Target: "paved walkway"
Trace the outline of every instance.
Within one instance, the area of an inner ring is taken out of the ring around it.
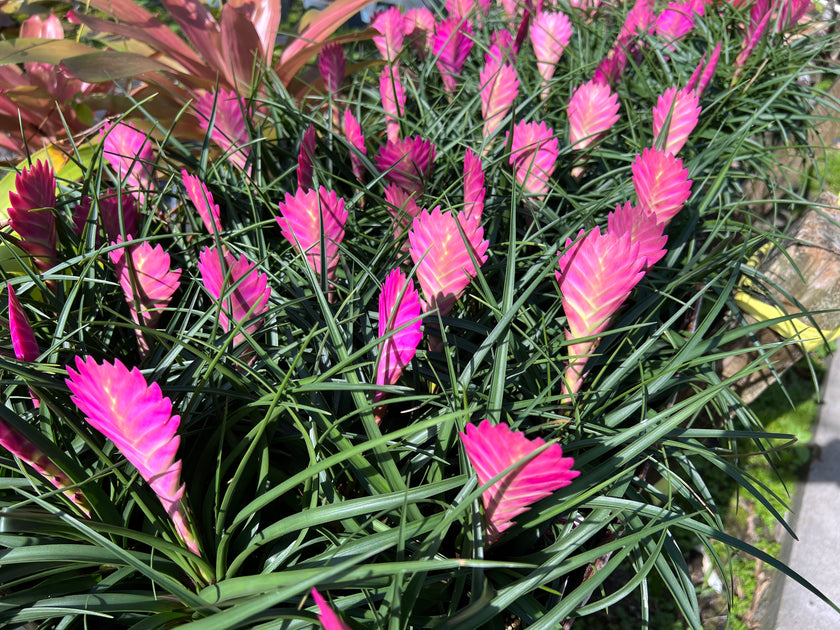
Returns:
[[[786,540],[783,547],[782,560],[817,587],[830,599],[840,606],[840,354],[835,353],[830,363],[822,394],[824,399],[814,436],[815,456],[811,463],[807,478],[798,489],[790,521],[799,541]],[[767,596],[769,605],[765,628],[779,630],[840,630],[840,615],[816,596],[790,578],[780,574],[775,586]]]

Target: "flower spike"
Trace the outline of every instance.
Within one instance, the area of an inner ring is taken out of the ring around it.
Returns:
[[[378,335],[380,339],[379,356],[376,366],[376,385],[394,385],[414,356],[422,338],[421,327],[421,302],[413,281],[409,279],[398,269],[394,269],[389,274],[382,286],[379,299],[379,314]],[[381,391],[376,393],[375,400],[381,400],[384,396]]]
[[[623,206],[619,204],[614,212],[608,215],[607,232],[614,235],[629,234],[632,243],[639,245],[638,257],[646,259],[643,270],[647,271],[667,253],[665,246],[668,237],[663,234],[665,224],[657,221],[656,215],[641,208],[632,206],[630,202],[626,202]]]
[[[392,67],[385,65],[382,70],[379,83],[382,102],[385,115],[387,139],[391,142],[398,142],[400,134],[400,120],[405,110],[406,96],[404,88],[400,80],[398,67]]]
[[[135,196],[127,192],[118,193],[109,188],[105,197],[99,198],[99,212],[102,224],[106,237],[109,241],[115,241],[119,236],[138,235],[140,219]]]
[[[9,314],[9,327],[14,354],[17,360],[28,363],[33,363],[38,359],[40,353],[34,333],[28,318],[11,284],[7,282]],[[34,405],[37,409],[41,402],[30,388],[30,394]]]
[[[435,145],[429,141],[416,136],[393,141],[389,140],[375,157],[375,162],[379,171],[384,173],[384,180],[398,185],[409,193],[415,192],[421,195],[431,174],[436,153]]]
[[[103,156],[122,182],[124,181],[132,194],[136,195],[138,202],[143,205],[146,193],[152,188],[154,154],[150,138],[138,130],[130,123],[107,123],[101,132],[103,139]]]
[[[569,102],[568,113],[570,128],[570,142],[574,150],[582,150],[599,142],[619,119],[619,109],[618,96],[610,90],[609,85],[592,80],[579,86],[574,92]]]
[[[344,123],[343,127],[345,136],[350,145],[354,147],[357,151],[351,151],[350,155],[351,167],[354,174],[361,183],[364,178],[365,169],[364,164],[359,154],[366,155],[365,139],[358,121],[349,108],[344,112]]]
[[[678,90],[675,86],[667,89],[665,93],[658,98],[657,104],[653,109],[653,133],[658,142],[664,142],[664,150],[676,155],[685,144],[689,135],[697,124],[701,110],[696,91],[684,89]]]
[[[633,184],[636,191],[640,210],[654,214],[659,222],[666,226],[680,210],[690,195],[692,182],[688,178],[688,170],[682,168],[682,160],[654,147],[644,149],[641,155],[637,155],[631,167]]]
[[[170,257],[158,243],[154,248],[147,241],[133,243],[129,234],[126,247],[113,250],[109,253],[112,262],[115,266],[116,275],[129,306],[132,319],[137,325],[146,328],[154,328],[180,285],[181,269],[170,270]],[[139,328],[136,333],[142,357],[148,356],[149,348],[142,332]],[[117,237],[115,244],[123,243],[122,237]]]
[[[318,58],[318,68],[328,94],[337,95],[344,80],[346,61],[343,47],[339,44],[335,42],[330,42],[323,46]]]
[[[539,123],[521,121],[514,126],[511,148],[510,164],[514,166],[514,172],[516,180],[524,189],[525,193],[535,198],[537,202],[542,202],[549,188],[549,181],[556,167],[556,162],[559,154],[558,147],[558,141],[553,132],[543,121]]]
[[[68,365],[66,382],[73,395],[71,400],[85,416],[91,426],[113,442],[155,492],[175,526],[176,531],[189,550],[200,556],[197,540],[188,522],[188,512],[183,502],[185,486],[180,484],[181,460],[174,460],[181,440],[177,434],[181,417],[172,414],[172,400],[163,396],[157,382],[149,385],[136,367],[130,371],[116,358],[112,365],[106,361],[99,365],[91,356],[84,360],[76,356],[75,369]]]
[[[345,200],[337,196],[334,191],[327,191],[322,185],[318,191],[298,188],[294,196],[286,192],[285,202],[280,202],[279,207],[282,217],[275,217],[282,230],[283,235],[306,259],[310,267],[319,277],[322,273],[322,263],[329,281],[334,279],[338,264],[339,248],[345,234],[345,225],[349,214],[345,207]],[[326,251],[321,250],[322,233]]]
[[[569,18],[561,12],[539,11],[528,33],[536,56],[538,70],[543,79],[543,86],[546,86],[554,74],[556,65],[570,41],[573,29]],[[542,93],[543,100],[548,96],[548,87]]]
[[[56,181],[52,167],[46,162],[38,161],[29,169],[25,169],[15,177],[15,191],[9,193],[9,200],[12,206],[8,209],[9,223],[11,227],[19,236],[21,249],[32,257],[36,268],[43,272],[53,267],[57,261],[55,217],[54,212],[56,204]]]
[[[477,227],[469,233],[465,229],[463,237],[461,231],[467,222],[462,212],[457,219],[449,212],[442,213],[439,206],[431,212],[424,210],[415,218],[409,233],[410,255],[417,268],[417,277],[424,295],[426,310],[438,309],[442,315],[446,315],[465,290],[472,278],[477,276],[478,270],[472,259],[480,266],[486,262],[489,241],[483,240],[483,228]]]
[[[463,170],[464,182],[464,207],[463,212],[467,219],[474,219],[479,222],[483,213],[485,196],[486,195],[485,180],[481,159],[474,154],[472,150],[468,148],[465,152],[464,166]]]
[[[469,22],[456,17],[445,20],[437,24],[432,40],[432,52],[437,59],[436,64],[440,72],[443,82],[446,92],[454,92],[456,85],[456,78],[460,76],[461,72],[474,43],[472,36],[472,28]]]
[[[388,209],[395,218],[395,238],[399,238],[403,231],[410,226],[414,219],[419,214],[420,210],[413,193],[409,193],[397,185],[392,183],[385,188],[385,200],[389,205]]]
[[[352,630],[329,606],[323,597],[319,593],[313,586],[311,594],[319,609],[320,613],[318,617],[325,630]]]
[[[491,140],[509,112],[519,92],[519,83],[517,71],[514,66],[503,62],[487,54],[485,66],[479,74],[479,79],[482,117],[484,121],[483,134],[485,141]]]
[[[576,340],[601,334],[608,328],[610,321],[634,288],[644,275],[645,258],[639,256],[639,243],[633,243],[629,233],[601,233],[598,226],[592,230],[573,244],[570,238],[566,244],[566,252],[559,258],[559,269],[556,273],[568,326],[566,338],[573,342],[569,348],[571,357],[567,371],[565,389],[572,393],[577,392],[582,383],[584,367],[591,352],[598,343],[598,339]]]
[[[392,6],[377,15],[370,25],[380,33],[372,38],[374,44],[387,64],[392,64],[396,62],[404,45],[404,38],[406,34],[407,19],[398,7]]]
[[[186,170],[182,169],[181,173],[184,186],[191,201],[198,211],[204,225],[207,230],[211,235],[222,231],[222,227],[220,217],[220,208],[214,201],[212,194],[201,180],[195,175],[188,174]]]
[[[204,285],[215,300],[222,300],[219,321],[224,331],[229,332],[238,325],[264,315],[267,311],[271,292],[266,275],[258,272],[254,264],[250,263],[244,255],[237,259],[229,250],[221,251],[215,247],[205,248],[200,254],[198,266]],[[253,335],[262,323],[261,319],[248,325],[245,330],[249,335]],[[236,347],[245,339],[245,335],[240,333],[234,336],[232,347]]]
[[[561,444],[555,443],[497,480],[482,494],[489,544],[496,542],[503,532],[515,523],[512,519],[529,510],[531,505],[549,496],[556,490],[570,484],[580,473],[571,469],[575,460],[563,456]],[[505,424],[492,425],[487,419],[477,427],[468,423],[460,436],[471,465],[476,471],[479,484],[485,485],[506,470],[521,462],[546,443],[542,438],[529,439],[521,432],[513,431]]]
[[[232,90],[221,89],[218,93],[210,92],[204,93],[197,101],[195,105],[200,126],[205,133],[209,130],[211,118],[213,122],[213,128],[211,132],[211,138],[214,143],[221,148],[231,163],[244,170],[249,156],[249,149],[247,145],[249,138],[248,130],[244,114],[247,110],[246,102]]]

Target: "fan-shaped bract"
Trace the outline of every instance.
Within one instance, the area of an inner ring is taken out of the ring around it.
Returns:
[[[529,439],[521,432],[513,431],[505,424],[492,425],[487,419],[477,427],[468,423],[460,436],[469,460],[477,475],[479,484],[483,486],[509,468],[519,465],[496,481],[482,494],[489,544],[497,540],[504,531],[514,524],[512,519],[526,511],[535,503],[549,496],[556,490],[570,484],[580,473],[571,469],[574,463],[573,458],[563,457],[562,447],[557,442],[525,462],[527,457],[546,443],[542,438]]]
[[[570,143],[573,149],[582,150],[600,141],[611,127],[619,120],[619,106],[617,94],[613,93],[608,85],[592,80],[579,86],[574,92],[569,102],[568,111],[570,130]]]
[[[356,150],[350,152],[351,167],[354,174],[359,181],[363,182],[365,170],[364,164],[359,154],[366,155],[365,139],[358,121],[358,120],[349,108],[345,110],[343,121],[343,126],[344,134],[347,140]]]
[[[399,77],[398,68],[385,65],[382,70],[379,83],[383,109],[385,113],[386,130],[388,141],[399,141],[400,131],[400,119],[405,109],[406,98],[405,91]]]
[[[196,538],[188,523],[187,511],[183,503],[184,485],[180,484],[181,460],[174,460],[181,440],[177,434],[180,417],[172,414],[171,399],[163,397],[157,382],[149,385],[136,367],[130,371],[116,358],[112,365],[106,361],[99,365],[91,356],[84,360],[76,356],[74,369],[68,365],[66,382],[73,395],[71,400],[85,416],[88,423],[112,442],[154,490],[172,521],[179,536],[193,553],[200,554]]]
[[[21,249],[32,257],[36,268],[44,272],[55,265],[57,260],[55,216],[54,212],[56,204],[56,180],[52,167],[45,161],[38,160],[34,165],[15,176],[15,191],[9,193],[9,200],[11,205],[8,209],[9,223],[11,227],[19,236]]]
[[[379,299],[379,312],[378,335],[381,340],[379,347],[379,355],[376,366],[376,385],[393,385],[398,381],[405,368],[411,361],[422,338],[421,327],[421,305],[419,296],[412,280],[407,278],[398,268],[390,272],[382,286]],[[375,400],[383,398],[381,392],[377,392]]]
[[[406,31],[406,18],[398,7],[392,6],[377,15],[370,24],[380,34],[373,36],[372,40],[383,58],[390,64],[395,62],[403,48]]]
[[[653,133],[658,143],[662,142],[665,151],[676,155],[685,144],[689,135],[697,124],[701,110],[696,93],[692,90],[683,89],[679,90],[675,87],[667,88],[665,93],[658,98],[657,104],[653,109]]]
[[[200,254],[198,266],[205,286],[214,299],[221,300],[221,309],[219,313],[219,322],[225,331],[229,332],[238,324],[253,320],[266,312],[271,290],[268,286],[266,275],[258,272],[255,266],[243,255],[237,259],[231,252],[213,247],[204,249]],[[249,335],[253,335],[262,323],[261,319],[248,325],[245,329]],[[245,338],[244,334],[236,334],[233,340],[233,347],[239,345]]]
[[[487,54],[485,66],[479,73],[480,94],[482,115],[484,122],[482,135],[487,140],[491,139],[509,112],[519,92],[519,81],[516,69],[508,63],[503,63]]]
[[[384,180],[398,185],[408,192],[422,193],[425,187],[426,180],[430,177],[436,153],[435,146],[429,141],[417,136],[387,142],[375,157],[375,162],[379,171],[384,173]]]
[[[195,175],[188,174],[186,170],[182,169],[181,173],[184,186],[191,201],[198,211],[204,225],[207,230],[211,235],[222,231],[219,206],[215,204],[213,196],[204,183]]]
[[[147,136],[138,130],[130,123],[106,123],[101,132],[103,136],[103,156],[130,192],[136,196],[142,206],[146,193],[151,189],[154,157],[152,142]]]
[[[447,314],[478,272],[474,260],[480,267],[487,259],[486,251],[490,242],[483,240],[483,228],[478,227],[472,234],[462,234],[458,221],[450,212],[442,213],[439,206],[431,212],[424,210],[415,218],[409,233],[410,255],[417,268],[417,277],[424,295],[427,310],[438,309],[441,314]]]
[[[637,194],[639,208],[656,216],[658,223],[667,224],[678,213],[690,195],[692,182],[688,178],[688,170],[682,167],[682,161],[671,154],[656,148],[645,148],[641,155],[637,155],[631,167],[633,184]]]
[[[569,18],[561,12],[545,11],[539,11],[530,28],[529,35],[536,57],[538,70],[543,79],[543,86],[553,77],[556,65],[570,41],[573,29]],[[544,99],[547,95],[547,90],[543,94]]]
[[[286,192],[285,202],[280,202],[279,207],[282,216],[276,218],[284,236],[306,259],[311,269],[319,276],[322,272],[322,255],[328,279],[333,280],[338,263],[339,247],[345,235],[345,225],[348,215],[343,198],[339,198],[334,191],[327,191],[322,185],[317,191],[298,188],[294,196]],[[325,245],[325,252],[321,251],[322,232]]]
[[[133,321],[139,326],[154,328],[178,287],[181,269],[170,270],[170,257],[159,244],[153,247],[146,241],[132,243],[130,234],[124,247],[109,252],[110,259],[115,266],[116,275],[128,303]],[[150,349],[140,329],[136,333],[142,356],[146,356]],[[117,237],[116,244],[123,243],[122,237]]]
[[[656,215],[641,208],[632,206],[631,202],[626,202],[623,206],[619,204],[608,216],[607,232],[614,235],[629,234],[631,242],[639,246],[638,256],[647,259],[642,270],[646,271],[659,261],[668,251],[664,248],[668,238],[663,233],[665,224],[657,221]]]
[[[549,188],[549,181],[555,169],[558,155],[558,141],[553,132],[543,121],[539,123],[521,121],[514,126],[511,148],[510,163],[514,168],[514,174],[517,181],[524,189],[526,193],[533,197],[538,201],[542,201]]]
[[[245,114],[247,107],[245,100],[241,98],[232,90],[221,89],[218,93],[210,92],[205,93],[197,100],[195,105],[200,126],[205,132],[209,130],[212,121],[211,139],[225,154],[230,162],[242,169],[245,168],[249,154],[249,149],[247,145],[249,138]]]
[[[457,17],[453,17],[437,23],[432,40],[432,52],[437,59],[436,64],[440,72],[446,91],[453,92],[456,86],[456,78],[460,76],[465,62],[473,46],[472,28],[469,22]]]
[[[9,328],[14,355],[17,360],[29,363],[35,362],[41,354],[32,328],[21,303],[17,297],[12,285],[7,282],[8,302],[9,310],[8,314]],[[30,394],[35,408],[39,407],[40,401],[31,389]]]
[[[464,206],[463,213],[469,219],[475,219],[480,222],[484,208],[484,202],[486,193],[485,184],[485,177],[481,160],[471,149],[467,148],[465,152],[463,175],[464,177]]]
[[[311,594],[319,609],[320,613],[318,617],[325,630],[351,630],[350,626],[340,619],[314,587],[311,589]]]
[[[334,41],[324,44],[318,57],[318,64],[319,72],[324,82],[324,85],[328,93],[333,95],[337,94],[344,80],[346,61],[343,47]]]

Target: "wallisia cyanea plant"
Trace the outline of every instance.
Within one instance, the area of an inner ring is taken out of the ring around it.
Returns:
[[[649,627],[664,594],[689,628],[704,624],[685,554],[699,544],[721,565],[713,540],[753,554],[820,593],[779,561],[727,534],[703,471],[723,472],[783,521],[781,502],[742,470],[746,456],[770,457],[785,436],[766,433],[729,386],[773,360],[774,345],[728,381],[717,366],[766,323],[747,323],[732,297],[746,274],[754,292],[767,284],[745,263],[776,230],[745,193],[766,186],[762,207],[805,203],[779,176],[778,147],[807,154],[810,113],[824,98],[801,77],[820,71],[832,45],[800,1],[621,3],[448,2],[441,10],[388,8],[363,32],[343,32],[321,46],[336,17],[290,62],[264,47],[207,76],[188,76],[191,57],[216,58],[237,25],[274,36],[279,17],[230,2],[201,28],[184,20],[189,5],[168,0],[148,31],[127,23],[137,5],[123,0],[75,9],[61,27],[82,43],[149,55],[160,68],[137,63],[104,88],[131,105],[92,132],[62,145],[78,176],[63,176],[47,161],[27,161],[11,175],[2,248],[7,303],[0,408],[0,626],[35,628],[389,628],[570,628],[576,619],[625,605],[638,627]],[[56,67],[67,80],[87,66],[76,58]],[[155,115],[157,98],[180,104],[169,118]],[[4,65],[6,73],[56,69],[43,66]]]

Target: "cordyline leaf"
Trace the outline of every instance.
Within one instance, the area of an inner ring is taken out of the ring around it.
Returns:
[[[94,32],[112,33],[119,36],[138,40],[148,45],[154,50],[163,52],[177,61],[193,76],[203,76],[208,73],[207,64],[179,37],[172,30],[139,4],[131,0],[90,0],[87,5],[116,19],[115,22],[93,17],[71,9],[66,16],[72,24],[82,24]]]
[[[345,110],[343,121],[343,126],[344,134],[349,143],[362,155],[366,155],[365,139],[358,121],[349,108]],[[365,170],[363,161],[359,155],[355,152],[351,152],[350,157],[352,170],[359,182],[363,182]]]
[[[353,630],[342,620],[338,616],[329,606],[317,590],[313,586],[311,594],[319,609],[320,613],[318,617],[325,630]]]
[[[170,270],[170,257],[159,244],[153,247],[147,242],[133,243],[128,234],[126,246],[109,252],[110,259],[115,266],[116,275],[128,303],[133,321],[139,326],[154,328],[180,285],[181,269]],[[145,340],[142,331],[138,329],[136,333],[142,358],[149,354],[149,347]],[[120,244],[124,241],[120,235],[114,244]]]
[[[183,503],[184,485],[180,485],[181,461],[174,460],[181,440],[177,434],[180,417],[172,414],[171,399],[163,397],[159,386],[154,382],[150,387],[136,366],[130,371],[116,358],[112,365],[105,361],[100,365],[92,358],[75,357],[76,371],[68,365],[66,382],[73,395],[71,400],[85,416],[88,423],[112,442],[154,490],[175,526],[176,531],[189,550],[200,556],[196,538],[188,523],[187,510]]]
[[[484,122],[483,129],[483,136],[487,141],[493,137],[510,110],[519,92],[519,83],[517,71],[511,64],[502,62],[490,55],[486,55],[485,59],[486,63],[479,75],[481,110]]]
[[[97,51],[90,47],[72,40],[47,38],[19,37],[0,41],[0,66],[14,64],[35,62],[53,65],[59,65],[64,59]]]
[[[559,153],[557,140],[552,129],[543,122],[529,122],[521,121],[514,126],[511,147],[510,163],[514,168],[514,174],[517,181],[524,189],[526,193],[534,197],[539,201],[543,199],[549,188],[549,181],[556,167],[556,163]]]
[[[467,219],[474,219],[480,223],[484,208],[484,202],[486,193],[485,182],[485,178],[481,160],[471,149],[467,148],[465,154],[463,173],[464,181],[464,207],[463,212]]]
[[[456,80],[460,75],[467,58],[474,44],[471,24],[457,17],[452,17],[438,23],[433,34],[431,45],[433,54],[436,58],[436,63],[441,75],[445,90],[450,93],[455,90]]]
[[[55,218],[54,211],[56,204],[56,180],[53,170],[48,163],[39,160],[29,169],[25,169],[15,177],[15,191],[9,194],[10,207],[8,211],[10,227],[20,236],[20,248],[32,257],[37,268],[41,271],[45,271],[55,266],[57,259]]]
[[[161,3],[178,26],[186,38],[212,72],[212,74],[221,74],[222,78],[229,79],[230,75],[230,65],[224,52],[221,42],[221,29],[215,18],[206,5],[199,0],[161,0]],[[228,87],[235,87],[230,82]]]
[[[543,79],[543,86],[553,77],[556,64],[560,59],[564,50],[569,44],[573,30],[569,18],[561,12],[539,11],[529,31],[530,40],[536,57],[538,70]],[[544,91],[543,98],[548,94]]]
[[[34,444],[30,440],[0,418],[0,445],[8,451],[30,466],[55,487],[61,490],[68,488],[72,485],[71,480]],[[83,496],[78,490],[69,489],[64,492],[65,496],[79,506],[85,515],[89,516],[89,507]]]
[[[237,96],[236,92],[222,89],[217,93],[209,92],[204,94],[196,101],[195,106],[198,115],[199,125],[205,133],[209,130],[211,118],[213,122],[211,138],[215,144],[221,148],[231,163],[244,170],[249,156],[249,150],[247,146],[249,139],[248,130],[244,114],[248,110],[245,101]]]
[[[226,2],[222,8],[220,20],[221,32],[221,48],[226,54],[226,67],[229,83],[242,93],[248,93],[254,81],[255,75],[260,72],[261,61],[264,57],[260,40],[249,18],[244,12],[237,10]]]
[[[209,247],[200,252],[198,266],[205,287],[215,300],[221,300],[221,308],[218,319],[224,331],[229,332],[236,324],[240,324],[260,316],[267,312],[271,292],[266,275],[258,272],[254,264],[250,263],[244,255],[237,259],[230,251]],[[253,335],[262,323],[261,319],[244,328],[249,335]],[[235,348],[245,339],[245,335],[240,333],[234,336],[232,344]]]
[[[249,0],[227,0],[225,5],[247,17],[259,39],[262,58],[267,67],[271,63],[278,29],[281,19],[281,0],[263,0],[256,2]]]
[[[664,142],[664,150],[676,155],[685,144],[689,135],[698,122],[700,112],[699,101],[696,93],[692,90],[683,89],[679,90],[675,87],[667,88],[665,93],[658,98],[657,104],[653,109],[653,133],[658,143]]]
[[[611,127],[619,120],[619,108],[618,97],[616,93],[611,92],[609,85],[592,80],[579,86],[574,92],[569,102],[568,111],[570,130],[570,142],[574,150],[582,150],[600,141]]]
[[[298,158],[297,181],[300,188],[308,190],[312,188],[314,175],[314,160],[316,141],[316,134],[314,126],[310,123],[304,132],[301,141]]]
[[[472,278],[476,277],[478,271],[473,259],[481,266],[487,259],[488,240],[483,240],[483,228],[477,226],[462,236],[462,229],[458,227],[467,223],[461,212],[457,220],[450,212],[442,213],[439,206],[432,211],[424,210],[414,219],[409,235],[410,255],[417,268],[417,277],[424,295],[426,310],[437,309],[442,315],[446,315],[465,290]]]
[[[389,142],[398,142],[400,134],[400,120],[405,109],[406,96],[405,91],[399,77],[398,68],[385,65],[382,70],[380,77],[380,93],[385,116],[387,138]]]
[[[298,188],[294,196],[286,192],[285,202],[280,202],[279,207],[282,216],[276,218],[284,236],[306,259],[311,269],[319,276],[322,272],[322,253],[328,280],[333,281],[338,264],[339,246],[345,236],[345,225],[349,214],[345,207],[344,199],[338,197],[334,191],[327,191],[322,185],[319,190]],[[322,236],[325,244],[325,253],[321,249]]]
[[[637,194],[640,209],[655,215],[658,222],[666,226],[680,210],[690,195],[692,181],[688,179],[688,170],[682,168],[682,161],[671,154],[653,147],[644,149],[641,155],[637,155],[631,167],[633,184]]]
[[[495,482],[482,494],[489,544],[498,540],[502,533],[515,523],[511,520],[530,509],[533,504],[549,496],[556,490],[570,484],[580,473],[571,469],[574,463],[572,458],[563,457],[562,447],[557,442]],[[468,423],[460,436],[471,465],[476,471],[479,483],[483,486],[507,469],[524,459],[545,444],[542,438],[529,439],[521,432],[513,431],[505,424],[492,425],[487,419],[477,427]]]
[[[392,6],[377,14],[370,26],[380,33],[372,37],[373,42],[383,59],[387,61],[386,67],[396,62],[403,48],[406,31],[406,18],[398,7]]]
[[[280,81],[287,86],[307,62],[320,51],[321,44],[337,29],[372,0],[335,0],[310,23],[298,39],[284,49],[279,62],[275,67],[275,71]]]
[[[614,235],[629,234],[633,243],[639,246],[638,256],[647,259],[642,270],[647,271],[667,253],[665,246],[668,237],[663,234],[665,224],[658,221],[656,215],[639,207],[632,206],[630,202],[626,202],[623,206],[619,204],[614,212],[608,215],[607,232]]]
[[[219,233],[222,231],[222,227],[220,217],[220,208],[214,201],[212,194],[207,188],[205,184],[195,175],[188,174],[186,170],[182,169],[181,173],[184,186],[191,201],[198,211],[205,227],[210,234]]]
[[[87,54],[70,57],[63,59],[60,67],[71,75],[82,81],[96,83],[135,78],[139,75],[150,72],[175,72],[176,69],[148,57],[134,53],[117,51],[96,51]]]
[[[379,354],[376,365],[376,385],[392,385],[397,383],[404,370],[414,357],[422,337],[420,316],[422,311],[419,295],[412,280],[407,278],[398,268],[390,272],[382,286],[379,299],[379,315],[378,336],[382,340],[379,345]],[[384,393],[377,391],[374,400],[379,401],[384,397]]]
[[[408,192],[422,194],[426,182],[430,177],[436,153],[435,145],[430,141],[416,136],[393,141],[389,140],[375,157],[375,162],[379,171],[384,173],[384,179],[389,182],[395,183]]]

